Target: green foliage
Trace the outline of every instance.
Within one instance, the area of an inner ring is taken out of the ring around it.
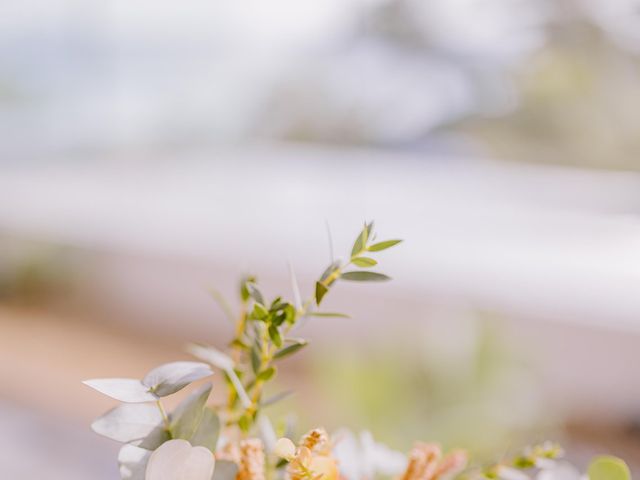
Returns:
[[[142,480],[149,453],[171,438],[186,440],[193,445],[215,450],[221,426],[218,413],[207,405],[212,386],[207,384],[194,391],[169,415],[160,400],[179,391],[188,385],[212,374],[209,364],[222,370],[229,390],[226,405],[219,407],[228,425],[235,425],[247,435],[260,415],[260,409],[273,404],[291,394],[287,392],[262,400],[264,385],[275,377],[277,372],[275,362],[292,355],[306,346],[308,341],[289,336],[300,319],[310,316],[321,317],[348,317],[340,313],[315,311],[338,280],[373,281],[388,280],[386,275],[366,270],[344,270],[349,267],[367,269],[378,264],[377,260],[361,254],[387,249],[400,241],[394,240],[370,244],[374,237],[372,222],[365,225],[355,240],[348,261],[335,260],[328,265],[315,283],[314,293],[304,302],[292,270],[293,301],[287,301],[281,296],[268,300],[260,289],[256,276],[246,276],[240,281],[239,292],[241,306],[237,315],[217,291],[211,294],[235,325],[235,335],[229,344],[229,354],[208,346],[194,344],[188,346],[188,351],[204,362],[175,362],[162,365],[152,370],[142,379],[93,379],[84,383],[106,395],[126,403],[108,412],[93,423],[92,427],[97,433],[127,444],[120,454],[121,477],[131,480]],[[214,480],[232,480],[238,468],[230,462],[218,461],[214,475]]]

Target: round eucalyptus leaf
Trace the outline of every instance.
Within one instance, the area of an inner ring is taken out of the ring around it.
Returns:
[[[192,445],[197,446],[202,446],[207,448],[213,452],[216,450],[220,429],[220,422],[219,418],[215,412],[209,408],[205,408],[199,424],[195,431],[189,440]]]
[[[159,436],[163,433],[162,424],[162,418],[160,412],[154,405],[144,404],[123,404],[106,413],[94,421],[91,426],[94,432],[114,440],[122,442],[127,442],[140,441],[147,438],[153,433]]]
[[[190,344],[187,349],[190,353],[201,360],[221,369],[221,370],[226,371],[230,370],[234,368],[234,362],[229,356],[213,347],[194,344]]]
[[[148,402],[157,400],[157,396],[150,392],[148,387],[139,380],[133,379],[111,378],[105,379],[94,379],[83,381],[84,384],[110,397],[123,402],[132,403]]]
[[[206,403],[212,389],[211,383],[203,386],[192,393],[175,409],[170,416],[170,428],[173,438],[177,438],[189,440],[195,432],[202,419]]]
[[[212,452],[203,447],[193,447],[186,440],[178,439],[168,441],[153,452],[147,464],[145,480],[164,480],[173,479],[196,480],[211,480],[214,470],[215,464],[215,460]]]
[[[191,383],[198,380],[209,376],[213,373],[208,365],[200,362],[181,361],[164,364],[150,371],[141,382],[158,397],[164,397],[175,393]]]
[[[234,480],[236,477],[238,471],[238,467],[236,463],[231,461],[223,460],[216,461],[215,469],[213,475],[212,480]]]
[[[128,444],[122,447],[119,452],[118,457],[120,475],[122,480],[145,480],[145,473],[148,461],[152,452],[148,450]]]

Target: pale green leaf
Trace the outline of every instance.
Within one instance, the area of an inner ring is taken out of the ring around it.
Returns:
[[[231,461],[223,460],[217,460],[212,480],[235,480],[238,471],[238,467],[236,463]]]
[[[280,359],[290,355],[296,352],[304,347],[308,344],[307,342],[302,340],[287,346],[277,351],[274,355],[274,359]]]
[[[227,355],[214,347],[195,344],[191,344],[187,346],[187,351],[197,358],[223,370],[227,371],[234,368],[234,361]]]
[[[140,441],[147,438],[151,435],[155,438],[163,439],[164,435],[162,424],[162,417],[157,407],[151,404],[123,404],[114,408],[95,420],[91,426],[92,430],[98,434],[117,441],[129,443],[129,442]]]
[[[309,316],[318,317],[325,317],[344,318],[351,318],[349,315],[341,313],[335,312],[312,312],[308,313]]]
[[[262,407],[266,407],[274,404],[292,395],[294,392],[290,390],[289,390],[274,395],[260,402],[260,406]]]
[[[197,428],[189,440],[192,445],[205,447],[214,452],[216,448],[220,430],[220,421],[218,416],[211,408],[205,407],[203,413],[201,420]]]
[[[150,389],[155,394],[160,397],[168,396],[178,391],[193,382],[209,376],[213,373],[207,364],[199,362],[180,361],[164,364],[150,371],[141,382]]]
[[[371,258],[367,257],[357,257],[353,259],[352,258],[352,263],[357,266],[360,267],[367,268],[375,266],[378,262],[375,260]]]
[[[391,280],[388,276],[380,273],[367,271],[354,271],[350,272],[346,272],[341,274],[341,279],[351,281],[369,282],[373,281],[378,282]]]
[[[148,461],[152,452],[148,450],[128,444],[125,444],[120,450],[118,455],[119,471],[122,480],[145,480],[145,474]]]
[[[184,400],[176,408],[170,416],[170,429],[173,438],[179,438],[189,440],[199,426],[203,416],[204,409],[212,388],[212,384],[207,384],[193,392]]]
[[[394,240],[390,240],[379,242],[369,246],[366,250],[373,252],[381,251],[392,247],[402,242],[402,240],[396,239]]]
[[[157,400],[158,396],[151,392],[148,386],[144,385],[140,380],[133,379],[111,378],[105,379],[94,379],[83,381],[84,384],[110,397],[123,402],[134,403],[148,402]]]

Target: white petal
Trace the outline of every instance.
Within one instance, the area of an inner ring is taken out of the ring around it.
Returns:
[[[572,465],[567,462],[559,462],[553,468],[541,470],[537,476],[535,480],[580,480],[580,474],[578,470]]]

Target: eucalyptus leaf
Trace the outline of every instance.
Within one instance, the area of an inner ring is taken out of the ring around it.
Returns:
[[[361,267],[366,268],[375,266],[378,262],[375,260],[371,258],[367,257],[357,257],[353,259],[352,258],[352,263],[359,267]]]
[[[274,355],[274,359],[280,359],[290,355],[296,352],[306,346],[309,343],[305,341],[300,341],[289,345],[277,351]]]
[[[209,383],[194,391],[182,402],[178,406],[170,416],[170,430],[173,438],[178,438],[188,440],[191,438],[199,426],[202,419],[205,406],[213,386]]]
[[[155,405],[149,404],[123,404],[109,411],[94,421],[91,426],[92,430],[98,434],[117,441],[129,443],[135,441],[141,441],[153,434],[153,437],[162,438],[164,434],[163,432],[162,417],[159,410]]]
[[[367,249],[368,251],[375,252],[384,250],[392,247],[402,242],[402,240],[396,239],[392,240],[389,240],[380,242],[370,245]]]
[[[324,297],[328,291],[328,288],[323,284],[319,282],[316,282],[316,286],[315,293],[316,304],[319,305]]]
[[[105,379],[94,379],[83,381],[84,384],[110,397],[123,402],[132,403],[136,403],[156,401],[158,396],[151,392],[148,386],[144,385],[140,380],[133,379],[113,378]]]
[[[195,344],[191,344],[187,346],[187,351],[197,358],[223,370],[227,371],[234,368],[234,361],[227,355],[214,347]]]
[[[193,446],[202,446],[208,448],[210,451],[215,452],[218,440],[220,429],[220,421],[218,416],[211,408],[205,407],[202,413],[202,416],[198,426],[189,440]]]
[[[589,480],[631,480],[630,470],[624,461],[614,456],[600,456],[593,459],[588,468],[588,476]]]
[[[118,455],[119,471],[122,480],[145,480],[146,467],[152,452],[148,450],[128,444],[125,444],[120,450]]]
[[[349,272],[341,273],[341,279],[351,281],[369,282],[374,281],[378,282],[383,281],[387,281],[391,279],[388,276],[380,273],[367,271],[353,271]]]
[[[238,472],[238,467],[236,463],[231,461],[225,460],[217,460],[216,463],[213,475],[211,480],[235,480]]]
[[[193,382],[209,376],[213,373],[208,365],[200,362],[181,361],[164,364],[152,370],[146,375],[141,382],[159,397],[164,397],[175,393]]]

